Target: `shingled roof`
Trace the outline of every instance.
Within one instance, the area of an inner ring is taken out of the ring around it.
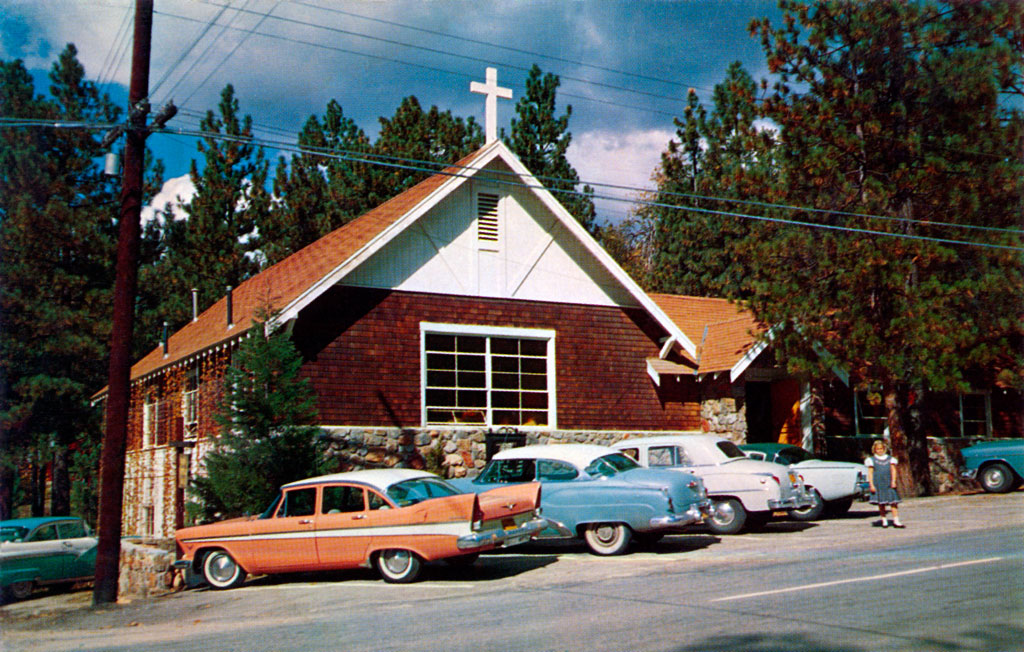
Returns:
[[[697,370],[698,374],[733,371],[753,350],[756,354],[760,336],[766,329],[747,311],[727,299],[653,293],[649,295],[692,341],[698,343]]]

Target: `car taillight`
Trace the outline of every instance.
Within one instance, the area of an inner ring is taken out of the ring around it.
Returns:
[[[668,510],[674,514],[675,510],[674,503],[668,488],[669,487],[661,487],[661,491],[667,500],[668,506]]]
[[[780,478],[774,475],[771,475],[772,479],[780,486],[781,486],[781,482]]]
[[[479,505],[478,500],[474,500],[473,514],[471,528],[474,531],[478,531],[482,529],[484,515]]]

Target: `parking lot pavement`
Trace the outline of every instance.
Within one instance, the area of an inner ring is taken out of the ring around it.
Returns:
[[[869,503],[856,503],[844,517],[808,523],[780,520],[773,521],[758,532],[720,537],[698,529],[685,534],[668,536],[657,543],[646,547],[635,547],[630,554],[616,557],[600,557],[589,554],[582,543],[565,542],[537,543],[481,556],[470,577],[452,575],[451,570],[441,566],[426,575],[422,588],[437,584],[482,585],[498,588],[502,585],[552,586],[575,581],[582,571],[596,566],[604,578],[654,573],[668,564],[695,564],[713,570],[716,566],[750,563],[783,562],[839,546],[846,550],[882,550],[914,540],[934,540],[970,531],[1009,527],[1024,528],[1024,489],[1008,494],[970,494],[908,499],[901,506],[901,515],[908,528],[901,530],[871,527],[878,514]],[[131,622],[133,613],[171,608],[179,594],[91,609],[92,591],[84,589],[70,593],[54,594],[38,592],[34,598],[0,607],[0,627],[35,630],[57,617],[70,616],[101,626],[106,615],[117,613],[119,622]],[[353,588],[364,585],[389,589],[372,572],[359,570],[340,574],[336,580]],[[246,585],[257,591],[279,584],[270,578],[251,581]],[[304,582],[302,577],[284,580],[286,586]],[[407,592],[416,592],[415,585],[400,588]],[[205,591],[191,593],[213,595]]]

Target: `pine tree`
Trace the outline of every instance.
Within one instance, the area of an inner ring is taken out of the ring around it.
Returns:
[[[270,200],[265,188],[268,166],[261,148],[252,144],[252,120],[250,116],[239,117],[239,104],[229,84],[222,92],[217,114],[209,110],[201,123],[201,131],[235,137],[227,141],[209,135],[199,143],[198,148],[205,158],[201,172],[195,160],[191,162],[190,175],[197,192],[184,208],[188,218],[180,220],[165,219],[163,226],[164,254],[154,276],[160,287],[163,298],[159,311],[174,331],[191,319],[191,289],[198,289],[199,309],[203,310],[224,295],[226,286],[236,287],[259,270],[260,262],[254,256],[258,228],[268,213]]]
[[[273,317],[265,312],[257,320],[235,352],[224,377],[224,391],[216,419],[220,428],[212,450],[205,456],[205,473],[194,480],[192,488],[196,501],[191,508],[207,519],[222,518],[259,513],[270,504],[282,484],[318,474],[321,469],[322,452],[317,442],[317,428],[309,425],[316,420],[315,397],[301,373],[302,358],[283,330],[267,330]]]
[[[274,195],[279,199],[271,206],[269,218],[261,225],[259,248],[269,264],[273,264],[373,208],[369,202],[370,190],[379,171],[367,162],[347,160],[353,156],[367,157],[373,147],[366,135],[351,119],[344,116],[341,105],[332,99],[321,121],[317,116],[310,116],[299,135],[298,144],[305,151],[291,157],[290,164],[283,157],[279,158],[274,184]]]
[[[553,192],[562,205],[591,233],[595,232],[595,210],[592,199],[593,189],[586,185],[579,190],[579,176],[567,159],[566,154],[572,138],[568,126],[572,111],[571,105],[567,105],[565,114],[556,118],[556,92],[560,82],[559,77],[551,73],[543,74],[538,66],[534,65],[529,72],[526,82],[526,91],[516,104],[515,110],[518,117],[512,119],[510,133],[506,138],[502,129],[503,140],[533,175],[537,177],[544,186]]]
[[[103,383],[109,328],[109,290],[111,286],[116,189],[100,172],[94,161],[100,153],[98,135],[88,130],[28,127],[0,130],[0,434],[3,471],[0,475],[0,519],[11,513],[12,465],[40,443],[46,455],[35,459],[53,465],[51,514],[67,514],[70,509],[70,452],[73,441],[96,435],[96,417],[87,399]],[[67,45],[50,71],[50,97],[37,96],[31,78],[20,60],[0,63],[0,114],[13,117],[112,122],[120,111],[86,79],[74,45]],[[42,509],[42,501],[36,501],[34,511]]]

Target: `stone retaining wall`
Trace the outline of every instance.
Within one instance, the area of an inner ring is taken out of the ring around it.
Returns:
[[[175,580],[175,570],[171,567],[175,559],[174,539],[145,542],[123,539],[121,543],[118,600],[129,600],[162,595],[176,590],[181,587]]]

